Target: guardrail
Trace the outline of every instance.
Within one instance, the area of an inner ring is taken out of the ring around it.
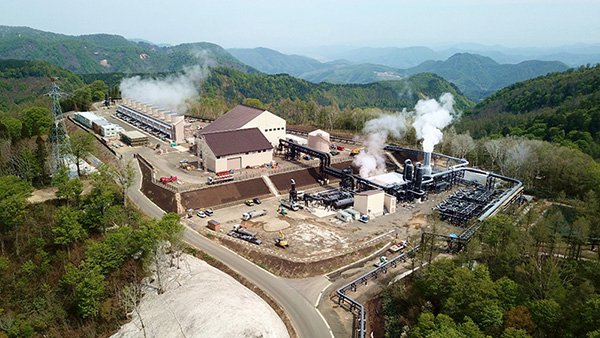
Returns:
[[[366,334],[366,312],[364,306],[360,303],[347,295],[345,294],[349,291],[355,291],[360,284],[367,285],[368,280],[377,278],[380,273],[386,273],[389,268],[395,268],[399,262],[405,262],[408,258],[413,257],[416,252],[419,249],[420,245],[418,245],[398,256],[397,256],[380,266],[361,276],[338,289],[336,291],[338,298],[338,305],[342,305],[346,302],[348,302],[350,306],[350,311],[356,314],[358,318],[358,335],[360,338],[364,338]]]

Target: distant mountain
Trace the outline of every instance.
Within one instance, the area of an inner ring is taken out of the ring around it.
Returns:
[[[295,55],[287,55],[271,49],[261,47],[252,49],[243,49],[239,48],[231,49],[226,49],[229,53],[242,62],[262,72],[269,74],[274,74],[285,73],[297,77],[304,73],[327,68],[327,65],[314,59],[303,56]]]
[[[380,65],[368,64],[355,64],[346,60],[336,60],[331,62],[323,63],[317,60],[303,56],[295,55],[287,55],[271,49],[265,48],[255,48],[253,49],[228,49],[227,51],[239,60],[248,65],[262,72],[269,74],[287,74],[316,83],[325,82],[340,84],[362,84],[375,82],[385,80],[397,80],[402,78],[401,72],[397,69]]]
[[[458,86],[465,95],[474,100],[478,101],[488,96],[498,90],[514,83],[550,73],[564,71],[570,67],[560,62],[554,61],[540,61],[534,60],[526,61],[516,64],[500,64],[488,57],[474,54],[460,53],[452,56],[444,61],[426,61],[418,66],[406,70],[406,73],[410,75],[425,72],[431,72],[439,75]]]
[[[108,73],[113,72],[136,73],[147,73],[180,71],[182,67],[200,64],[207,64],[211,66],[226,66],[246,71],[250,70],[247,66],[241,63],[221,47],[210,43],[200,43],[186,44],[169,47],[161,47],[144,42],[134,42],[117,35],[98,34],[94,35],[71,36],[41,31],[25,27],[18,27],[0,26],[0,59],[43,60],[57,65],[77,73]]]
[[[356,63],[369,63],[382,65],[395,68],[408,68],[416,66],[427,60],[445,60],[445,56],[427,47],[412,47],[400,48],[394,47],[378,48],[364,47],[335,53],[328,55],[333,59],[344,59]]]

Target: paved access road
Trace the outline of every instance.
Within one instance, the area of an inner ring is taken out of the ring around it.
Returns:
[[[201,250],[224,263],[267,293],[280,305],[289,317],[298,336],[302,338],[325,338],[333,336],[326,322],[314,305],[314,299],[310,299],[323,287],[328,285],[325,278],[319,279],[307,279],[307,283],[293,283],[304,285],[304,287],[290,286],[289,280],[275,276],[231,251],[202,236],[194,230],[185,225],[183,235],[183,240],[193,247]],[[160,218],[165,212],[151,202],[141,191],[141,173],[138,162],[134,159],[133,163],[136,173],[134,181],[128,192],[128,196],[141,211],[151,217]],[[124,160],[130,159],[132,154],[124,155]],[[301,293],[296,288],[303,291]]]

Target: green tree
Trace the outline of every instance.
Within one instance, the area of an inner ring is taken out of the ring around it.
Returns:
[[[80,212],[69,207],[61,207],[56,214],[56,223],[52,230],[54,237],[54,243],[64,246],[67,250],[69,256],[70,258],[70,248],[73,243],[86,237],[87,234],[85,230],[79,222]]]
[[[108,94],[108,90],[109,90],[108,86],[104,81],[100,80],[95,80],[88,86],[90,92],[92,96],[91,98],[93,102],[104,100],[106,94]]]
[[[539,330],[546,336],[560,336],[559,332],[560,332],[558,325],[561,318],[561,307],[557,302],[551,299],[543,299],[531,302],[529,305],[531,316]]]
[[[57,172],[53,176],[52,181],[52,185],[57,188],[56,194],[57,198],[65,199],[68,206],[72,201],[77,205],[79,202],[80,197],[83,190],[83,184],[79,178],[69,178],[68,173],[68,168],[62,165]]]
[[[435,303],[440,304],[448,295],[451,283],[452,273],[455,267],[455,265],[453,261],[449,259],[441,259],[434,262],[427,267],[427,269],[420,270],[416,282],[417,287],[423,295],[425,297]]]
[[[48,134],[50,130],[52,123],[52,116],[51,112],[48,108],[42,107],[32,107],[24,109],[21,113],[22,117],[22,132],[24,137],[30,137],[38,135]]]
[[[20,139],[22,135],[22,124],[21,120],[18,119],[10,116],[6,116],[1,119],[0,118],[0,123],[5,126],[9,135],[9,136],[13,141],[16,140]]]
[[[242,103],[243,104],[247,106],[248,106],[260,109],[264,109],[264,104],[259,99],[253,98],[245,98]]]
[[[505,329],[501,337],[502,338],[530,338],[531,336],[524,330],[523,330],[510,327],[506,329]]]
[[[90,133],[84,132],[76,132],[70,137],[71,151],[72,154],[75,158],[78,176],[81,176],[80,165],[80,161],[84,159],[89,155],[93,148],[94,137]]]
[[[74,297],[78,311],[82,318],[94,317],[98,314],[99,308],[105,292],[105,278],[101,271],[100,266],[90,266],[85,262],[78,268],[72,265],[66,266],[62,281],[71,291]]]
[[[9,175],[5,176],[0,176],[0,199],[0,243],[2,255],[5,255],[5,250],[4,243],[6,235],[16,226],[20,224],[24,216],[27,205],[27,200],[31,194],[32,190],[31,186],[27,181],[23,180],[16,176]]]
[[[600,296],[597,294],[590,299],[585,303],[581,310],[579,325],[582,328],[581,333],[587,332],[589,331],[600,330]]]

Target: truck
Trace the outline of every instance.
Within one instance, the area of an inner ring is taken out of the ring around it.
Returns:
[[[283,199],[281,200],[280,201],[280,205],[288,209],[288,210],[297,211],[300,209],[299,203]]]
[[[379,268],[380,267],[386,264],[388,261],[386,256],[381,256],[378,262],[374,263],[374,266]]]
[[[263,242],[261,240],[257,238],[255,234],[245,229],[239,224],[235,224],[232,230],[228,232],[228,235],[232,237],[241,239],[257,245],[259,245]]]
[[[245,221],[259,217],[267,214],[267,210],[265,209],[261,209],[263,210],[251,210],[242,214],[242,219]]]
[[[221,175],[223,176],[208,177],[207,180],[207,184],[210,185],[223,183],[233,181],[234,179],[233,175]]]
[[[177,177],[175,176],[172,176],[168,177],[162,177],[159,179],[161,183],[168,183],[177,181]]]
[[[403,250],[407,247],[407,242],[408,241],[404,240],[393,245],[387,250],[391,252],[391,253],[395,253],[399,252]]]

